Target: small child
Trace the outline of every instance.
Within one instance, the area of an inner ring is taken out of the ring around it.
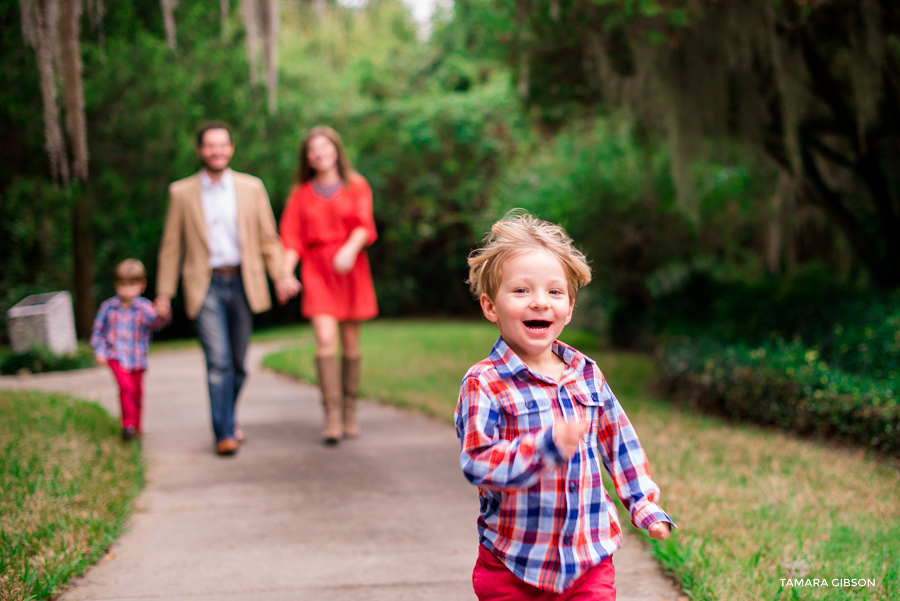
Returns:
[[[666,540],[674,523],[656,503],[660,490],[649,476],[649,465],[634,430],[595,362],[557,339],[572,317],[576,292],[592,279],[588,263],[561,227],[521,213],[495,223],[482,248],[469,255],[469,284],[487,319],[497,325],[501,334],[489,357],[470,368],[462,382],[455,418],[462,450],[459,462],[467,479],[479,488],[481,514],[477,522],[480,544],[472,579],[478,600],[615,599],[615,572],[611,557],[623,539],[615,506],[602,484],[601,464],[608,471],[634,525],[648,530],[653,539]]]
[[[126,259],[118,264],[115,270],[115,288],[117,295],[103,302],[99,309],[93,325],[91,344],[98,365],[109,365],[119,385],[123,440],[130,440],[141,434],[142,380],[147,364],[151,331],[161,329],[170,322],[170,315],[161,316],[152,302],[141,296],[147,286],[145,266],[137,259]]]

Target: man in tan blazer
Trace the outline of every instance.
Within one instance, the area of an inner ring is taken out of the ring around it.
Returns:
[[[156,304],[164,315],[170,313],[180,273],[187,316],[194,320],[206,358],[212,422],[217,452],[222,455],[235,454],[243,437],[234,420],[236,400],[246,376],[244,361],[252,329],[252,315],[272,308],[266,273],[275,281],[276,294],[282,303],[299,292],[300,284],[293,275],[284,273],[283,249],[268,196],[263,183],[256,177],[232,171],[229,166],[234,150],[230,129],[222,122],[210,122],[201,127],[197,136],[197,153],[203,164],[199,173],[171,184],[158,261]]]

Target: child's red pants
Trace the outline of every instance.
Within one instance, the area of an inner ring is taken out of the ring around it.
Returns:
[[[479,601],[616,601],[615,570],[612,561],[612,557],[608,557],[577,579],[568,589],[561,593],[543,590],[524,582],[514,574],[494,555],[484,545],[479,545],[479,553],[473,573],[473,581],[474,589]]]
[[[122,428],[134,428],[137,432],[141,432],[142,384],[144,370],[126,370],[121,367],[118,361],[109,359],[108,364],[112,370],[118,384],[120,396]]]

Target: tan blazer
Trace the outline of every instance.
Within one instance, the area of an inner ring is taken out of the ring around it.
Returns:
[[[212,272],[209,262],[208,233],[202,207],[199,173],[173,183],[169,187],[169,200],[158,258],[157,295],[171,298],[175,296],[179,275],[181,275],[187,316],[193,320],[198,316],[210,284]],[[283,276],[283,249],[268,196],[262,181],[257,177],[232,171],[236,195],[239,242],[242,256],[241,271],[246,295],[252,312],[257,313],[270,309],[272,304],[266,277],[266,269],[273,280]]]

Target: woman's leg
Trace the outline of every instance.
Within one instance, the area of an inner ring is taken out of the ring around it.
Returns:
[[[316,357],[337,356],[339,337],[339,323],[335,317],[327,315],[311,316],[311,321],[314,331],[316,339]]]
[[[312,323],[316,338],[316,364],[319,385],[322,393],[322,399],[325,415],[325,425],[322,436],[326,444],[336,444],[341,438],[343,431],[341,416],[341,404],[342,394],[339,367],[337,361],[337,352],[339,328],[337,320],[331,316],[311,316]]]
[[[345,437],[352,438],[359,435],[359,427],[356,415],[356,402],[358,397],[360,374],[360,323],[355,321],[347,321],[340,324],[342,348],[343,427]]]

